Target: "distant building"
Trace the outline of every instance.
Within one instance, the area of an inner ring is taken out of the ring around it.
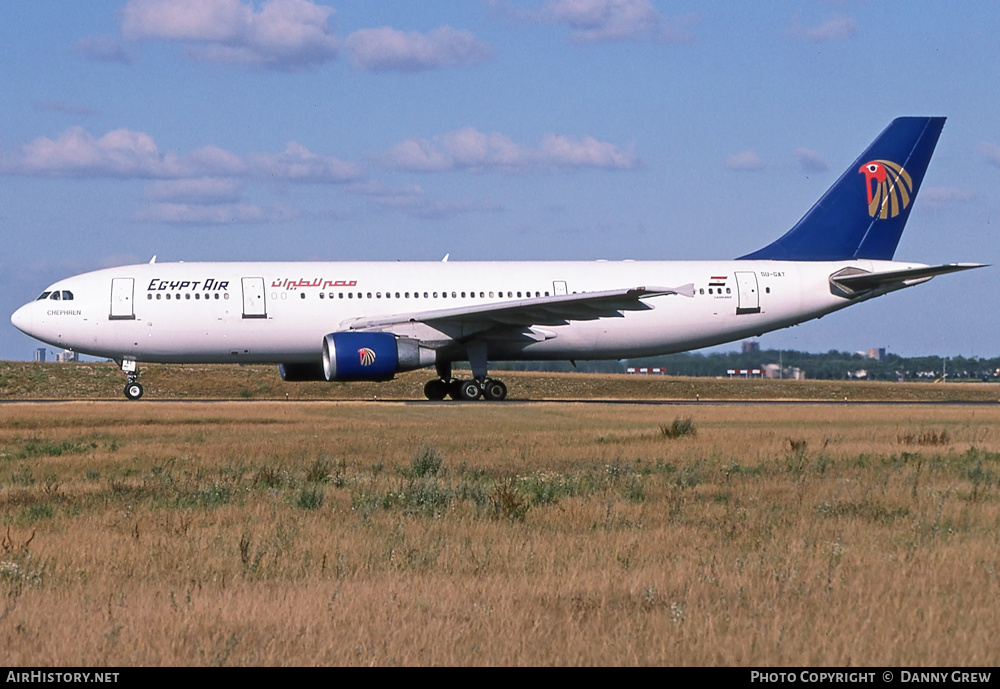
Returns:
[[[797,367],[786,367],[782,368],[776,363],[764,364],[761,370],[764,378],[771,379],[805,380],[806,376],[804,371]]]
[[[883,346],[883,348],[869,348],[867,354],[867,358],[873,360],[883,360],[886,355],[886,350]]]
[[[741,349],[743,354],[751,353],[755,353],[760,351],[760,345],[759,341],[754,341],[748,340],[741,343]]]
[[[66,350],[57,354],[55,359],[57,363],[62,363],[75,362],[79,360],[78,355],[75,351]]]
[[[46,361],[46,348],[42,347],[34,350],[34,362],[43,363]]]

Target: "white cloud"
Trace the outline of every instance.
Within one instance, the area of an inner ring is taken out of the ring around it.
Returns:
[[[255,204],[233,204],[193,205],[178,203],[156,203],[145,208],[132,218],[137,221],[185,225],[210,225],[253,224],[283,221],[295,217],[296,213],[285,207],[264,208]]]
[[[542,10],[527,17],[541,22],[565,24],[570,28],[572,40],[579,42],[594,42],[624,40],[650,40],[664,42],[691,42],[695,38],[686,28],[698,21],[697,16],[691,14],[680,17],[670,18],[655,9],[649,0],[550,0]]]
[[[814,173],[823,172],[829,170],[829,165],[820,154],[805,147],[800,147],[794,150],[794,155],[802,170],[807,173]]]
[[[499,204],[491,201],[469,201],[451,202],[438,200],[428,196],[420,186],[410,186],[398,188],[390,188],[378,183],[366,183],[352,186],[350,191],[368,197],[376,205],[381,208],[398,211],[404,214],[425,219],[450,217],[461,214],[476,212],[496,212],[504,210]]]
[[[920,190],[920,199],[925,207],[934,210],[938,210],[950,204],[959,203],[966,203],[975,199],[975,194],[970,190],[961,189],[950,187],[931,187]]]
[[[383,158],[384,162],[390,167],[403,170],[428,172],[450,170],[454,165],[454,161],[444,153],[435,149],[429,141],[421,139],[409,139],[398,144],[389,151]]]
[[[757,171],[763,169],[765,166],[763,162],[753,150],[748,150],[727,156],[724,165],[727,169],[734,171]]]
[[[246,5],[240,0],[130,0],[123,9],[122,30],[125,37],[134,40],[153,38],[169,40],[215,42],[234,42],[246,31],[251,22],[253,11],[252,5]]]
[[[65,131],[55,139],[41,137],[11,153],[0,155],[0,174],[35,176],[68,176],[98,178],[180,179],[194,180],[205,178],[259,179],[292,182],[333,183],[353,182],[364,177],[365,171],[360,166],[329,156],[317,154],[294,142],[288,143],[284,151],[276,154],[252,153],[244,158],[214,146],[202,147],[183,157],[160,153],[154,139],[147,134],[123,129],[112,131],[98,139],[78,126]]]
[[[343,182],[356,181],[364,176],[364,171],[360,166],[342,161],[333,157],[319,155],[294,142],[290,142],[281,154],[252,154],[247,158],[253,175],[267,179],[297,182]]]
[[[284,151],[275,154],[255,153],[242,157],[214,146],[202,147],[185,156],[161,154],[153,138],[147,134],[121,129],[96,138],[78,126],[64,132],[54,139],[42,137],[10,153],[0,153],[0,175],[136,179],[154,180],[144,189],[144,197],[153,203],[132,217],[136,221],[194,225],[215,225],[278,222],[294,217],[296,212],[284,207],[267,208],[238,201],[249,181],[277,181],[293,183],[353,183],[365,177],[363,167],[333,157],[317,154],[294,142],[288,143]]]
[[[152,137],[143,133],[122,129],[111,131],[98,140],[80,127],[74,127],[65,131],[55,139],[40,137],[12,153],[0,155],[0,173],[28,175],[133,178],[160,178],[182,176],[184,169],[176,156],[160,154]]]
[[[412,72],[454,66],[472,65],[483,61],[492,55],[492,48],[469,32],[456,30],[446,26],[424,34],[413,32],[406,33],[389,27],[360,30],[349,35],[345,41],[352,63],[360,68],[372,71],[395,71]]]
[[[578,142],[564,136],[548,134],[542,139],[539,149],[543,164],[570,167],[592,167],[614,169],[629,169],[637,166],[638,160],[634,153],[625,153],[609,143],[600,141],[588,136]]]
[[[205,146],[190,153],[185,159],[193,169],[195,175],[208,176],[232,176],[236,177],[246,174],[248,170],[248,163],[239,156],[223,149],[213,146]]]
[[[130,64],[134,61],[133,55],[126,45],[119,38],[103,37],[84,37],[75,43],[76,52],[88,59],[100,62]]]
[[[985,157],[988,162],[996,166],[1000,166],[1000,146],[991,142],[982,142],[977,148],[976,150]]]
[[[533,157],[532,151],[516,144],[506,135],[499,133],[484,134],[470,127],[442,135],[442,143],[447,155],[451,160],[453,166],[463,168],[497,168],[510,170],[530,165]]]
[[[437,136],[434,142],[422,139],[412,139],[402,142],[393,148],[383,157],[383,161],[391,168],[412,171],[441,171],[461,169],[474,171],[493,170],[508,172],[520,172],[543,169],[567,169],[580,168],[629,169],[637,167],[640,161],[634,152],[626,152],[607,142],[601,142],[588,136],[578,141],[565,136],[549,134],[543,137],[537,148],[521,146],[502,133],[483,133],[470,127]]]
[[[254,5],[240,0],[130,0],[123,11],[122,30],[124,37],[134,41],[157,39],[189,44],[189,53],[201,60],[258,67],[285,69],[316,65],[336,58],[339,40],[329,29],[328,22],[335,10],[306,0],[267,0],[257,10]]]
[[[800,15],[795,15],[786,29],[786,34],[793,39],[804,40],[812,42],[823,42],[854,37],[857,31],[857,26],[854,18],[837,15],[832,16],[823,23],[813,26],[807,26],[803,24]]]
[[[98,114],[98,112],[88,107],[82,105],[55,101],[33,101],[31,105],[35,110],[53,112],[66,115],[79,116],[93,116]]]
[[[202,204],[228,202],[233,202],[239,199],[242,194],[245,185],[238,181],[229,179],[205,178],[157,181],[147,185],[144,195],[147,199],[160,202],[169,202]]]

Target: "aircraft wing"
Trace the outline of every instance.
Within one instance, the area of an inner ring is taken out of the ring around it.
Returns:
[[[916,268],[879,272],[859,272],[848,274],[834,274],[830,280],[854,292],[869,290],[885,285],[900,283],[915,284],[929,279],[938,275],[984,267],[984,264],[968,263],[954,263],[932,266],[924,266]]]
[[[645,287],[532,298],[387,316],[358,318],[343,322],[341,326],[354,330],[368,330],[387,329],[404,323],[422,323],[434,326],[460,326],[464,332],[485,330],[496,326],[521,327],[563,325],[576,320],[594,320],[602,318],[623,317],[623,311],[639,311],[654,308],[642,301],[651,297],[671,295],[694,296],[693,283],[674,288],[660,287]]]

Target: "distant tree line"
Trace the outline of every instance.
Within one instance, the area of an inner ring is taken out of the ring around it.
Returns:
[[[993,380],[1000,369],[1000,358],[922,356],[908,357],[887,353],[880,359],[870,359],[862,354],[831,350],[825,353],[812,353],[789,350],[761,350],[753,352],[727,352],[706,354],[695,352],[682,353],[656,357],[617,361],[578,361],[575,367],[569,362],[498,362],[491,365],[496,369],[513,370],[570,371],[624,373],[628,367],[662,368],[669,375],[709,377],[725,377],[728,370],[759,369],[768,364],[781,364],[787,377],[792,368],[799,368],[808,379],[842,380],[846,379],[928,381],[939,379],[946,373],[949,380]]]

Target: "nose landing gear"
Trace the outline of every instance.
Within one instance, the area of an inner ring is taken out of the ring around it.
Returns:
[[[125,385],[124,392],[125,396],[130,400],[137,400],[141,398],[144,392],[143,387],[139,382],[130,382]]]
[[[136,361],[133,359],[126,359],[121,360],[121,370],[127,375],[127,382],[124,388],[124,393],[127,399],[134,401],[141,398],[144,391],[143,387],[138,381],[139,373]]]

